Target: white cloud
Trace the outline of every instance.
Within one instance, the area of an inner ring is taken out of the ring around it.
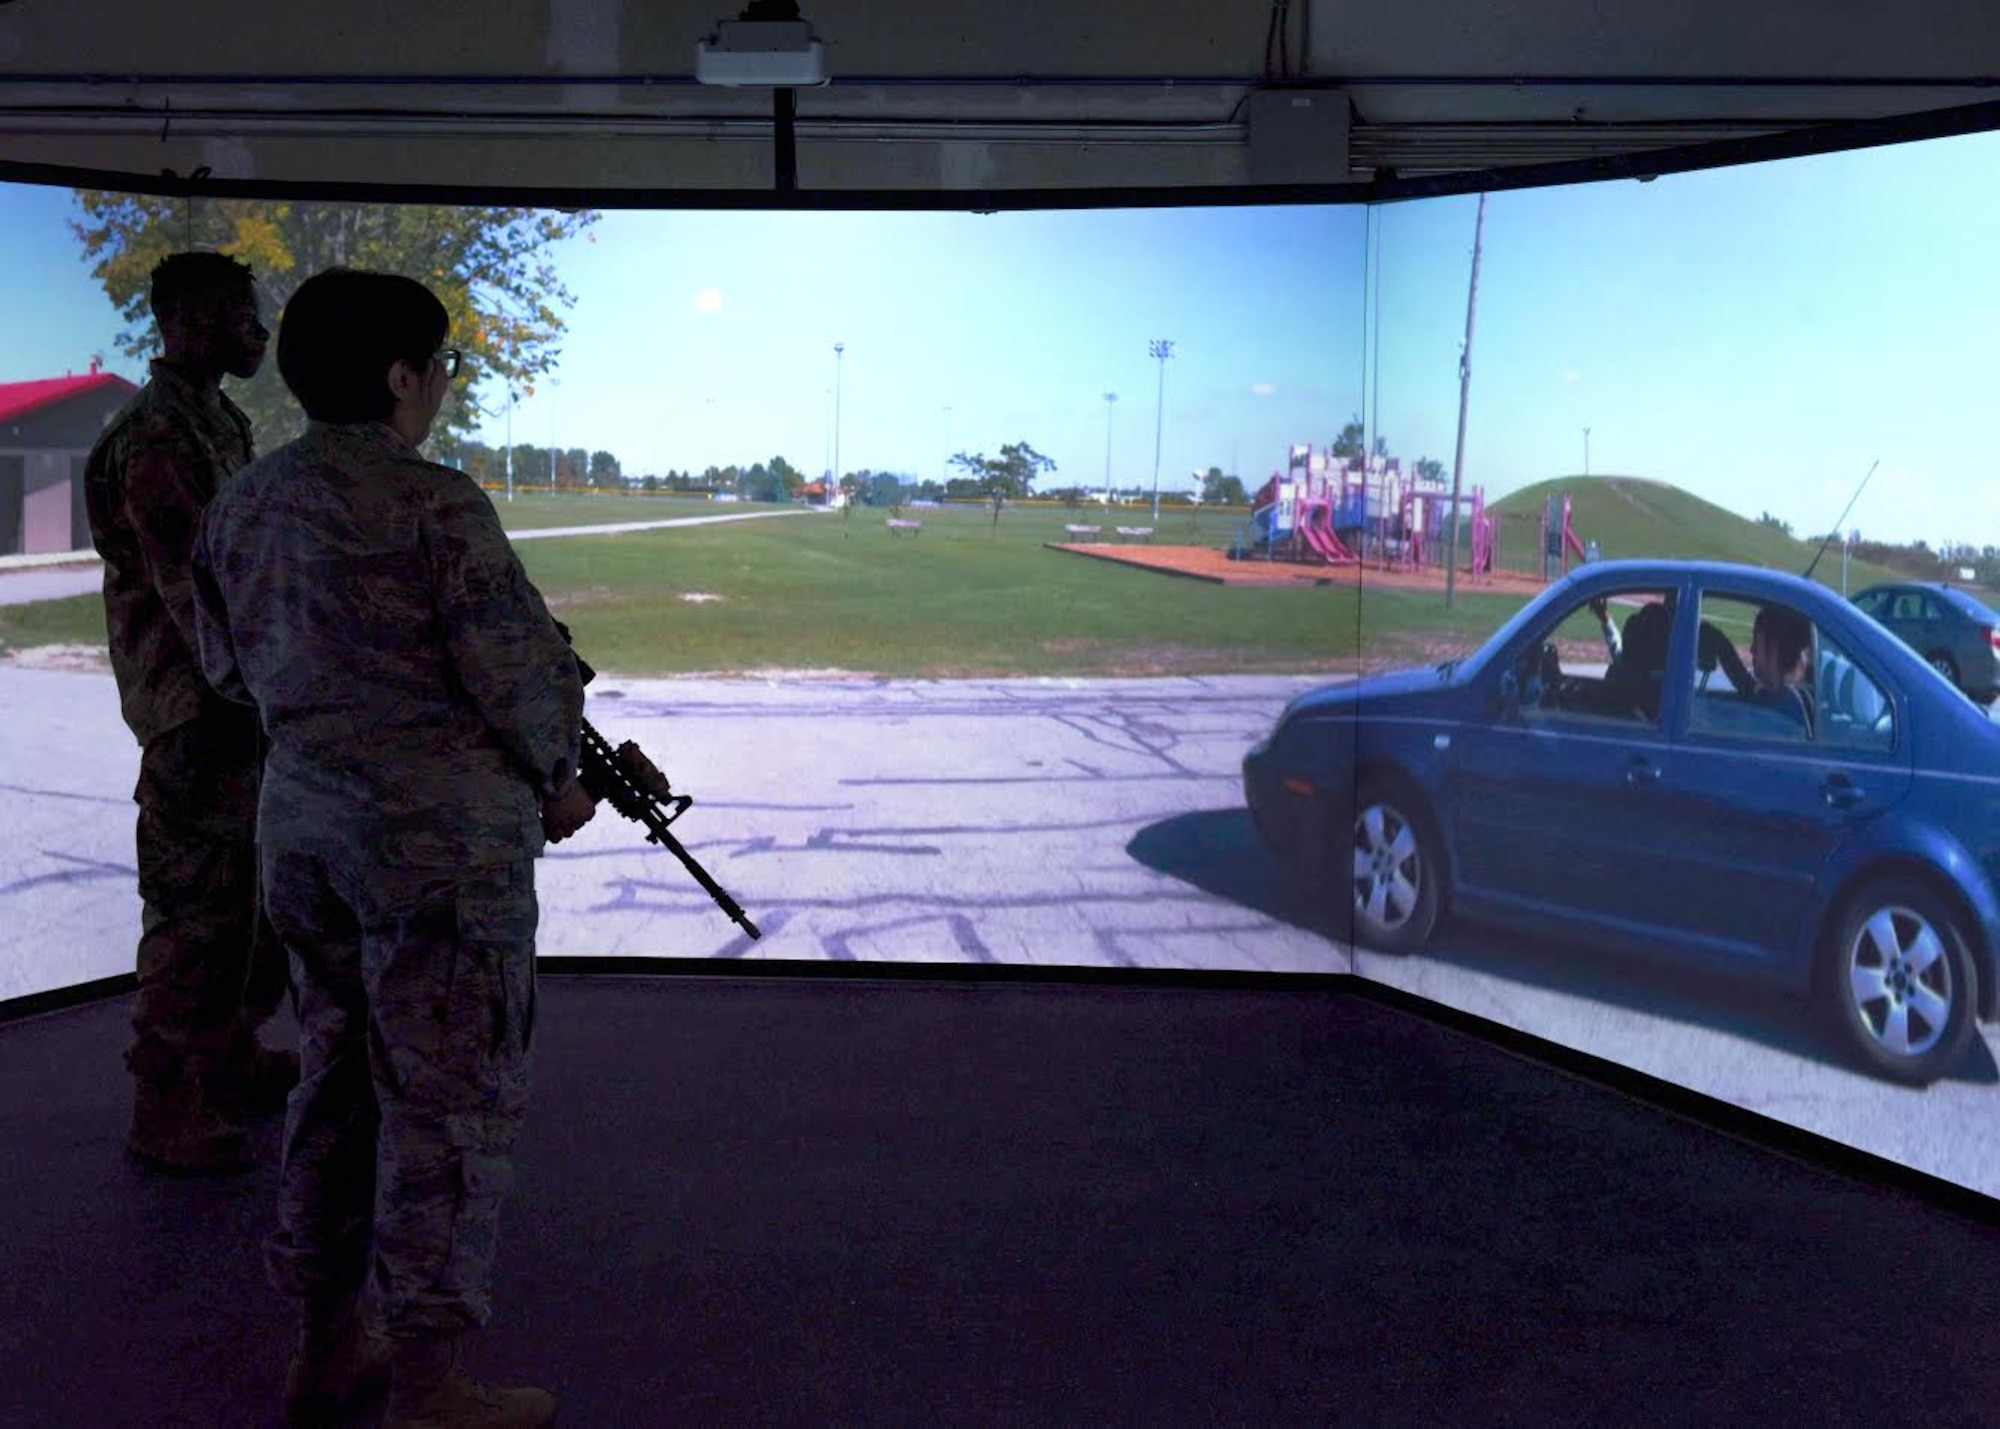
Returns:
[[[1564,383],[1569,384],[1577,383],[1580,379],[1580,373],[1573,369],[1565,369],[1562,373],[1562,379]]]
[[[724,296],[720,290],[712,288],[705,288],[696,293],[692,304],[696,310],[706,312],[718,312],[724,307]]]
[[[1273,395],[1275,391],[1274,384],[1267,382],[1258,382],[1251,386],[1250,390],[1255,396],[1266,397]]]

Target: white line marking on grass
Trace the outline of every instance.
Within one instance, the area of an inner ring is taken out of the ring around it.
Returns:
[[[787,510],[676,518],[642,522],[539,528],[508,533],[514,541],[565,536],[599,535],[739,521],[807,514],[803,511]]]

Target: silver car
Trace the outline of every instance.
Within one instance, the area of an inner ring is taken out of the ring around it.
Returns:
[[[1990,705],[2000,691],[2000,616],[1966,592],[1946,584],[1913,582],[1876,585],[1854,595],[1853,603],[1923,656],[1930,664],[1977,703]]]

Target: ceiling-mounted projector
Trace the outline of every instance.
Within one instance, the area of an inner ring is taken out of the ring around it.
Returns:
[[[826,85],[825,47],[815,36],[811,25],[803,20],[738,20],[718,22],[716,33],[696,45],[696,75],[699,82],[712,85],[787,88]]]

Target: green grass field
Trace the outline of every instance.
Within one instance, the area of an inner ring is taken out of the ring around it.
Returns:
[[[1491,510],[1502,521],[1503,543],[1511,542],[1514,549],[1532,551],[1534,523],[1550,495],[1570,494],[1572,500],[1572,527],[1581,540],[1599,542],[1603,559],[1645,557],[1729,561],[1801,573],[1813,559],[1817,544],[1798,540],[1665,483],[1637,478],[1609,476],[1560,478],[1526,487],[1493,504]],[[1850,592],[1875,583],[1907,579],[1906,575],[1867,562],[1853,561],[1847,574]],[[1841,551],[1835,543],[1818,562],[1813,579],[1838,590],[1841,582]],[[1522,564],[1511,551],[1503,549],[1503,564]]]
[[[1046,550],[1080,514],[1060,508],[1012,507],[996,524],[978,507],[946,507],[906,512],[925,524],[918,535],[891,535],[880,511],[796,514],[713,526],[522,544],[529,573],[599,666],[631,674],[759,669],[837,669],[897,676],[1124,675],[1322,671],[1351,668],[1361,644],[1361,615],[1419,657],[1438,641],[1463,644],[1503,617],[1516,601],[1481,595],[1446,613],[1435,600],[1335,587],[1288,589],[1222,587]],[[1189,538],[1185,514],[1162,520],[1161,537],[1179,544],[1225,545],[1241,519],[1201,512]],[[1368,650],[1371,660],[1393,653],[1386,635]],[[1125,513],[1102,524],[1140,520]]]
[[[986,507],[956,506],[905,510],[925,525],[919,535],[891,535],[878,508],[833,514],[661,496],[519,493],[496,501],[504,525],[514,530],[776,512],[751,520],[620,534],[524,541],[519,548],[530,575],[599,669],[630,675],[777,670],[835,670],[903,677],[1309,673],[1432,660],[1469,650],[1519,606],[1522,598],[1463,586],[1451,610],[1437,594],[1370,587],[1225,587],[1051,551],[1067,523],[1152,525],[1144,508],[1009,507],[995,524]],[[1670,487],[1616,477],[1552,482],[1573,495],[1575,528],[1611,556],[1649,555],[1713,558],[1801,570],[1810,548]],[[104,647],[102,600],[90,595],[0,609],[0,650],[59,644]],[[1157,527],[1156,543],[1228,548],[1245,519],[1244,511],[1167,507]],[[1495,508],[1537,511],[1546,486],[1520,492]],[[1849,573],[1853,589],[1889,575],[1858,563]],[[1831,551],[1815,574],[1838,585],[1838,551]]]

